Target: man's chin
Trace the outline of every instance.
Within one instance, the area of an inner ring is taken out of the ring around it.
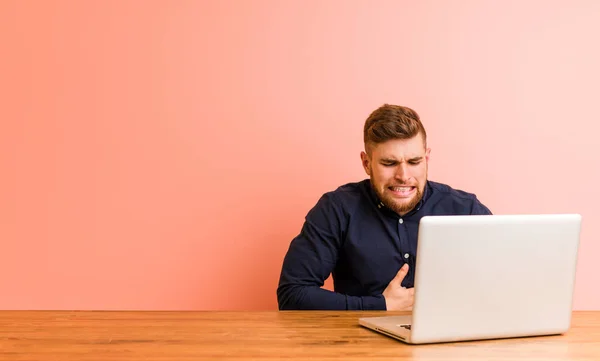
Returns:
[[[409,212],[415,208],[419,202],[420,198],[418,194],[409,198],[405,198],[400,200],[398,199],[389,198],[385,199],[384,204],[389,208],[399,214],[404,214]]]
[[[410,211],[414,208],[414,205],[410,204],[402,204],[396,206],[395,209],[397,213],[402,214],[408,213]]]

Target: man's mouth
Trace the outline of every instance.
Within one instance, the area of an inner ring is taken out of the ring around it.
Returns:
[[[411,196],[416,189],[416,187],[412,186],[392,186],[387,188],[392,191],[393,194],[399,197],[406,197]]]

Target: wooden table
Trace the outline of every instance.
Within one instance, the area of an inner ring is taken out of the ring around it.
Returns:
[[[0,360],[65,360],[213,360],[217,359],[246,360],[302,359],[323,360],[426,360],[446,361],[481,360],[583,360],[600,361],[600,312],[574,312],[572,328],[566,335],[414,346],[408,345],[361,327],[356,323],[359,316],[381,316],[381,312],[108,312],[0,311]],[[403,314],[398,312],[389,312],[385,315]]]

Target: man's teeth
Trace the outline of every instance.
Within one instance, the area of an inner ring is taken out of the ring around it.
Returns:
[[[402,192],[407,192],[411,190],[413,188],[411,187],[393,187],[391,188],[395,191]]]

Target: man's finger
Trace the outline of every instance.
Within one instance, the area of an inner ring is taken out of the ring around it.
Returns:
[[[393,282],[397,282],[401,284],[401,283],[406,275],[407,275],[409,266],[407,265],[409,264],[404,264],[400,269],[394,279]]]
[[[409,293],[412,297],[414,294],[414,288],[410,288],[409,291]]]

